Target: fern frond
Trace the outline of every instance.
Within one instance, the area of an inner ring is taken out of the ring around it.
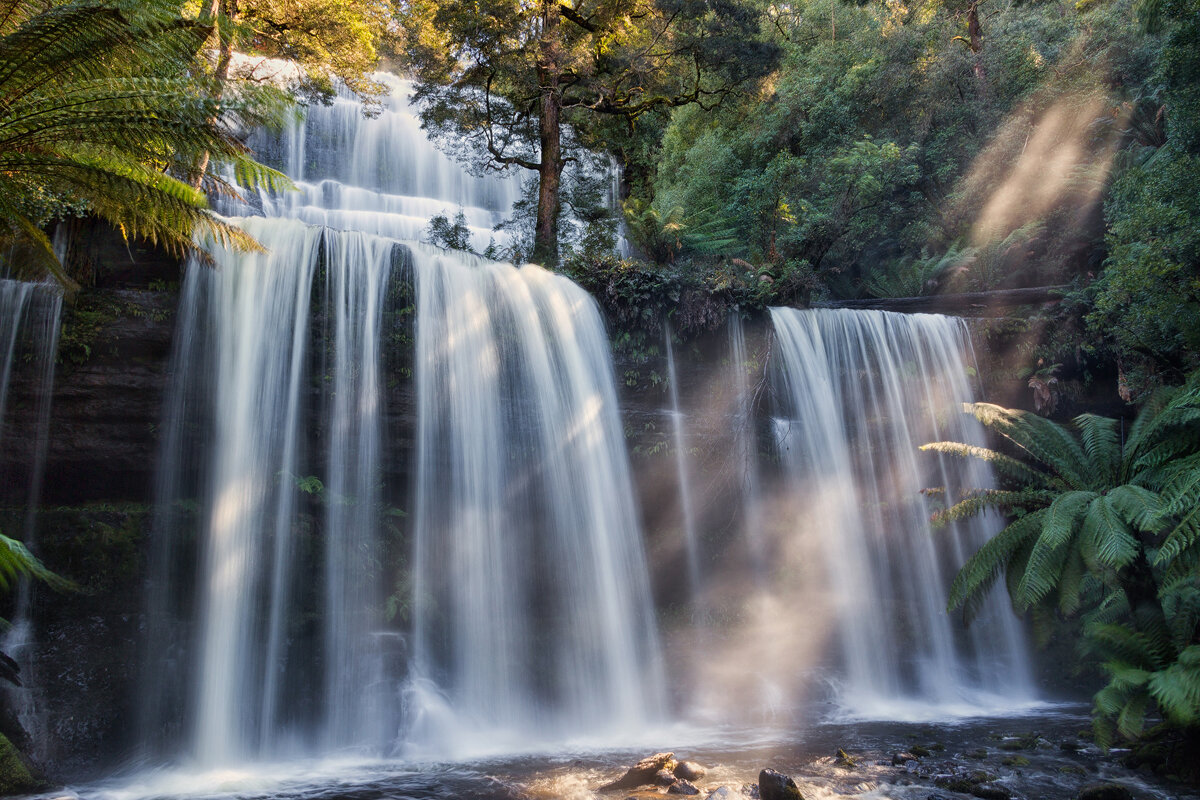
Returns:
[[[1094,475],[1079,443],[1064,427],[1030,412],[1006,409],[988,403],[974,403],[963,406],[988,428],[995,431],[1037,461],[1043,464],[1066,482],[1068,488],[1079,490],[1090,488],[1094,483]]]
[[[1081,526],[1080,548],[1082,555],[1093,569],[1105,569],[1118,570],[1132,562],[1140,551],[1140,544],[1131,532],[1129,524],[1113,506],[1110,495],[1099,496],[1089,505]]]
[[[1034,544],[1014,601],[1019,608],[1029,608],[1051,593],[1063,568],[1064,552],[1079,532],[1079,523],[1087,512],[1089,504],[1098,497],[1097,493],[1089,491],[1072,491],[1059,496],[1051,503],[1043,520],[1042,528]]]
[[[1042,490],[1009,491],[993,489],[971,489],[960,500],[950,507],[934,512],[931,516],[931,523],[936,527],[942,527],[948,524],[972,517],[990,509],[997,510],[1006,515],[1021,511],[1048,506],[1055,496],[1053,492]]]
[[[1049,476],[1039,470],[1035,469],[1012,457],[990,449],[956,442],[935,442],[922,445],[919,449],[926,452],[931,452],[963,458],[977,458],[990,464],[998,474],[1022,483],[1040,487],[1049,487]]]
[[[948,607],[950,611],[963,606],[969,619],[972,615],[972,603],[985,595],[1003,570],[1007,570],[1021,548],[1034,540],[1040,532],[1047,509],[1039,509],[1011,523],[981,547],[961,568],[952,582],[949,592]]]
[[[1073,423],[1079,432],[1084,451],[1090,464],[1091,469],[1097,473],[1100,480],[1109,485],[1117,482],[1121,455],[1118,433],[1118,420],[1091,414],[1084,414],[1074,418]]]
[[[19,578],[26,577],[43,582],[52,588],[59,591],[74,590],[74,584],[48,569],[22,542],[0,534],[0,590],[8,591]]]
[[[1148,682],[1149,691],[1166,717],[1177,724],[1188,726],[1197,724],[1200,720],[1200,645],[1192,645],[1181,652],[1175,663],[1151,676]]]

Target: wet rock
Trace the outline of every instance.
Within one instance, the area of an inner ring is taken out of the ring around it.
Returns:
[[[975,786],[971,789],[970,794],[983,800],[1009,800],[1012,796],[1012,792],[1005,787],[998,784],[981,784]]]
[[[687,780],[683,779],[677,779],[671,784],[667,790],[668,794],[691,795],[699,795],[699,790],[694,784]]]
[[[707,800],[736,800],[736,794],[727,786],[722,786],[715,789],[708,794]]]
[[[843,748],[838,748],[836,755],[836,760],[835,765],[844,769],[855,769],[858,765],[858,759],[849,755]]]
[[[1015,755],[1013,756],[1007,756],[1001,759],[1001,764],[1005,766],[1014,767],[1022,767],[1029,766],[1030,762],[1029,759],[1023,756]]]
[[[760,800],[804,800],[794,780],[789,776],[778,772],[772,769],[765,769],[760,772],[758,786]]]
[[[951,798],[940,794],[935,793],[927,796],[925,800],[951,800]]]
[[[706,774],[706,769],[696,762],[690,761],[679,761],[673,771],[675,777],[688,781],[695,781],[703,778]]]
[[[669,786],[675,782],[675,777],[671,771],[667,769],[661,769],[654,775],[654,783],[659,786]]]
[[[1083,749],[1083,745],[1075,740],[1065,740],[1059,743],[1059,749],[1064,752],[1071,753],[1077,752]]]
[[[6,795],[19,793],[35,789],[38,785],[21,759],[17,750],[6,737],[0,734],[0,794]]]
[[[984,748],[978,748],[968,752],[965,755],[970,758],[980,760],[986,759],[988,756],[988,751]]]
[[[919,757],[916,753],[910,752],[900,752],[893,754],[891,762],[893,766],[906,766],[909,761],[918,761]]]
[[[758,784],[744,784],[741,789],[741,793],[752,800],[760,800],[760,789]]]
[[[1078,800],[1133,800],[1133,794],[1126,786],[1116,783],[1099,783],[1086,786],[1081,789],[1078,796]]]
[[[909,749],[913,756],[920,758],[932,756],[932,752],[929,748],[919,745],[915,745]]]
[[[622,777],[601,787],[599,791],[609,791],[635,788],[646,785],[653,785],[657,783],[657,775],[660,770],[666,770],[669,775],[676,765],[673,752],[655,754],[641,760],[627,771]]]

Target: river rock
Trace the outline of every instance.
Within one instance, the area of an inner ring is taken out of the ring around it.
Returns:
[[[789,776],[768,768],[761,771],[759,777],[758,785],[761,800],[805,800],[794,780]]]
[[[691,795],[699,795],[699,790],[694,784],[687,780],[683,779],[677,779],[671,784],[667,790],[668,794]]]
[[[661,786],[671,786],[676,780],[675,776],[672,771],[664,768],[657,771],[654,777],[654,784]]]
[[[657,773],[661,770],[672,771],[676,765],[673,752],[659,753],[641,760],[627,771],[622,777],[601,787],[599,791],[607,791],[636,788],[640,786],[656,784]]]
[[[703,778],[706,774],[706,769],[696,762],[690,761],[679,761],[673,772],[675,777],[688,781],[695,781]]]
[[[17,750],[6,737],[0,734],[0,794],[6,795],[15,794],[35,789],[38,785],[21,759]]]
[[[1133,800],[1133,794],[1126,786],[1116,783],[1099,783],[1085,786],[1079,791],[1078,800]]]

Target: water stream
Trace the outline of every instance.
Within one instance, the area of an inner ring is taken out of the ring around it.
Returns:
[[[18,452],[31,456],[27,469],[26,491],[21,499],[24,511],[20,530],[2,531],[10,537],[21,540],[32,552],[37,553],[37,516],[49,443],[55,367],[62,309],[62,294],[48,285],[0,278],[0,453]],[[4,686],[5,693],[23,727],[34,735],[34,741],[45,747],[48,725],[38,700],[38,682],[32,654],[36,641],[30,616],[30,586],[23,580],[19,585],[11,626],[4,633],[0,650],[19,664],[23,687]],[[33,372],[33,403],[32,430],[26,427],[9,431],[11,420],[7,416],[9,391],[14,372],[21,369],[27,359]],[[25,439],[16,447],[5,441],[6,436]]]
[[[472,748],[522,747],[577,731],[618,733],[662,714],[663,680],[648,579],[603,324],[594,301],[574,284],[537,267],[517,268],[417,242],[431,214],[463,212],[480,242],[516,198],[515,178],[476,179],[431,147],[406,104],[406,84],[391,79],[397,94],[379,117],[369,120],[350,97],[309,109],[306,122],[259,146],[298,181],[299,191],[280,196],[263,193],[226,208],[269,254],[241,254],[209,247],[218,269],[190,266],[184,286],[159,486],[159,509],[193,505],[193,516],[160,512],[152,610],[155,615],[143,736],[156,746],[180,717],[191,721],[156,755],[211,766],[316,752],[459,754]],[[168,596],[188,553],[197,556],[195,605]],[[412,381],[416,387],[415,421],[390,404],[393,389]],[[416,443],[408,455],[387,452],[396,430]],[[156,674],[154,664],[165,658],[180,668]]]
[[[1023,634],[999,595],[966,632],[945,609],[946,588],[958,566],[1002,525],[998,515],[977,518],[942,531],[931,531],[928,520],[932,510],[920,490],[945,485],[951,497],[961,489],[993,486],[990,469],[977,460],[953,463],[918,451],[919,444],[943,439],[985,445],[982,427],[960,407],[972,397],[966,360],[969,346],[963,321],[934,315],[906,315],[867,311],[775,309],[770,310],[779,354],[773,363],[776,405],[774,426],[795,512],[790,536],[813,542],[824,555],[824,580],[840,653],[839,674],[843,706],[852,713],[878,718],[898,718],[932,709],[995,710],[1035,699]]]

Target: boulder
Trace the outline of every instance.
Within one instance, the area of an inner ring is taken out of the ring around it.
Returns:
[[[657,771],[654,777],[654,783],[659,786],[670,786],[675,782],[676,778],[672,771],[664,768]]]
[[[600,787],[600,791],[609,791],[621,789],[630,789],[646,785],[655,785],[657,781],[657,775],[660,770],[672,771],[676,765],[673,753],[659,753],[643,759],[627,770],[623,776],[612,782]]]
[[[789,776],[778,772],[772,769],[765,769],[760,772],[758,784],[759,788],[759,795],[761,800],[805,800],[794,780]]]
[[[695,781],[703,778],[706,774],[706,769],[696,762],[690,761],[679,761],[673,772],[676,777],[688,781]]]
[[[699,790],[694,784],[687,780],[683,779],[677,779],[671,784],[667,790],[668,794],[691,795],[699,795]]]
[[[5,736],[0,735],[0,795],[16,794],[32,790],[39,786],[21,759],[17,750]]]
[[[1078,800],[1133,800],[1133,793],[1125,786],[1118,783],[1099,783],[1087,785],[1081,789],[1078,796]]]

